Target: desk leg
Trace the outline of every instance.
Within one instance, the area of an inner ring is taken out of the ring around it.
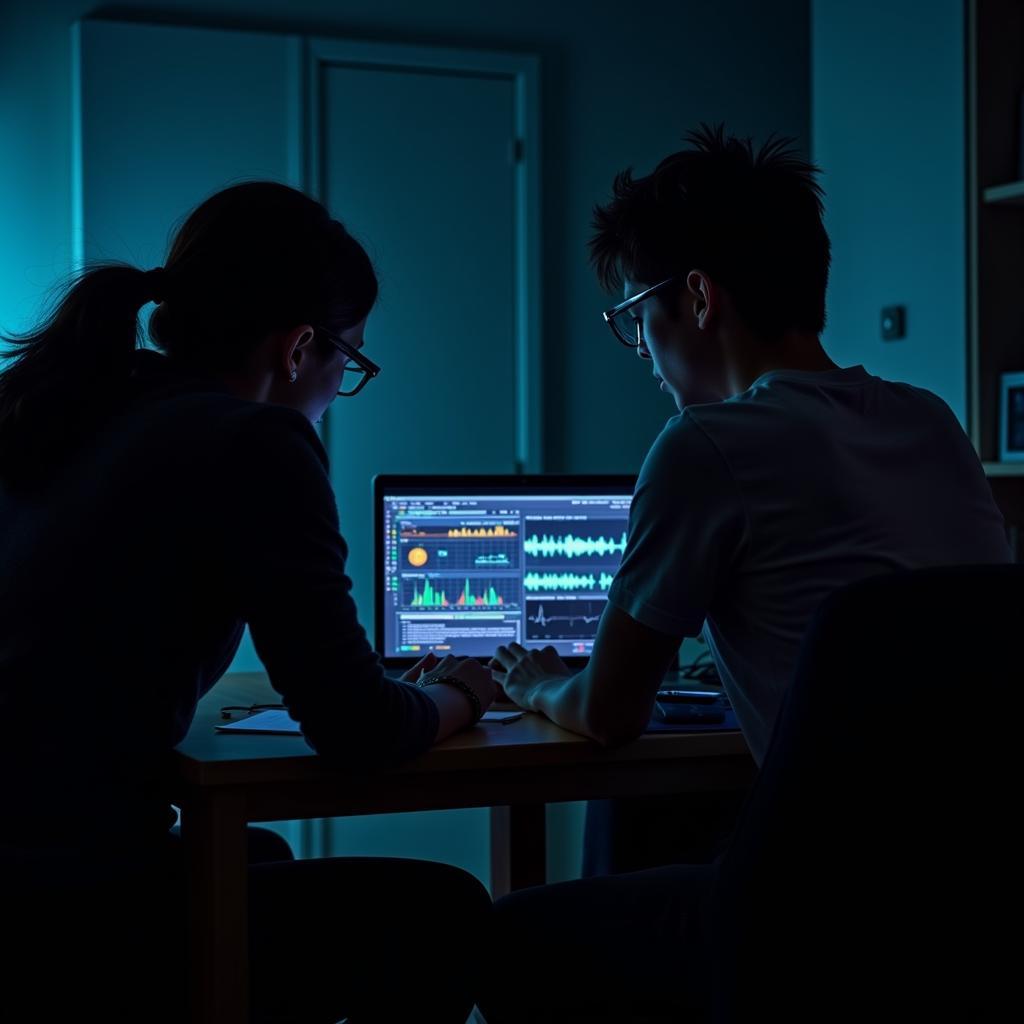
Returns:
[[[247,916],[248,906],[246,822],[242,797],[231,794],[200,795],[181,807],[181,826],[186,858],[190,950],[189,992],[192,1024],[248,1024],[249,1017]]]
[[[546,807],[543,803],[495,807],[490,808],[491,872],[491,892],[495,899],[517,889],[544,884],[546,880]]]

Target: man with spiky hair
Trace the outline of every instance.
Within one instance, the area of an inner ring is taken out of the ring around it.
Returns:
[[[641,469],[632,506],[626,552],[613,583],[588,667],[573,675],[552,650],[529,651],[516,644],[498,648],[491,668],[511,699],[605,745],[627,742],[644,732],[660,685],[684,638],[703,634],[755,760],[761,763],[811,615],[828,594],[847,583],[890,571],[940,565],[1011,561],[1005,526],[977,456],[950,407],[931,392],[834,363],[821,344],[830,256],[817,169],[799,157],[790,139],[773,139],[761,147],[704,125],[648,176],[618,175],[610,202],[596,209],[590,255],[603,285],[623,289],[625,299],[604,314],[618,341],[634,350],[678,409],[654,443]],[[578,975],[570,1007],[590,985],[601,996],[589,1019],[620,1019],[608,994],[613,979],[655,977],[654,964],[685,943],[688,891],[670,869],[614,878],[600,878],[516,894],[495,908],[505,944],[528,943],[533,963],[569,950]]]
[[[494,668],[511,697],[570,728],[611,744],[632,739],[646,726],[657,687],[682,638],[703,633],[756,760],[761,759],[807,623],[821,599],[839,586],[886,570],[1011,559],[1005,527],[976,454],[947,403],[924,389],[875,377],[860,366],[840,368],[821,346],[830,253],[816,168],[799,158],[788,139],[773,139],[755,152],[750,142],[705,126],[686,137],[693,147],[668,156],[646,177],[618,174],[611,202],[596,209],[590,255],[603,285],[624,290],[625,300],[604,315],[617,339],[635,351],[679,410],[657,438],[642,467],[633,503],[627,548],[612,587],[589,667],[573,677],[547,653],[499,650]]]

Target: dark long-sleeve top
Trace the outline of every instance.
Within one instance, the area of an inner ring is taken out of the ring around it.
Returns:
[[[392,765],[426,750],[438,730],[437,706],[417,687],[387,678],[357,619],[324,448],[308,420],[291,409],[233,398],[218,382],[182,374],[160,354],[140,350],[127,401],[98,433],[79,442],[58,468],[33,485],[0,479],[0,788],[0,851],[130,851],[149,848],[174,820],[162,784],[170,751],[189,729],[197,702],[228,668],[246,623],[273,685],[313,748],[338,766],[363,769]]]

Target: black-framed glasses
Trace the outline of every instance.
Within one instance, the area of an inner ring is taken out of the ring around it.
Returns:
[[[320,331],[329,342],[346,356],[348,361],[343,371],[342,386],[337,393],[340,397],[352,397],[360,392],[370,380],[378,376],[382,368],[364,355],[359,350],[336,335],[320,327]]]
[[[678,281],[679,277],[675,275],[629,298],[610,309],[602,313],[603,318],[609,325],[616,339],[625,346],[636,349],[643,342],[642,321],[629,315],[628,311],[645,300]]]
[[[233,713],[238,712],[243,712],[247,715],[251,715],[266,710],[286,710],[285,705],[281,704],[253,704],[248,706],[223,706],[220,708],[221,718],[226,719],[231,718]]]

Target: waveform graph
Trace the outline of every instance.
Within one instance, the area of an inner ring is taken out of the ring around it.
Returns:
[[[601,599],[584,599],[573,600],[550,600],[546,603],[541,600],[527,600],[526,605],[526,642],[566,640],[591,640],[595,635],[606,601]]]
[[[524,588],[529,593],[547,593],[551,594],[589,592],[607,592],[614,578],[614,574],[606,572],[593,573],[553,572],[527,572],[524,577]]]
[[[627,532],[621,523],[581,523],[571,529],[567,523],[563,530],[526,531],[523,546],[527,559],[543,561],[575,561],[593,559],[619,561],[626,548]]]
[[[521,557],[518,539],[505,537],[487,538],[410,538],[402,537],[399,541],[399,563],[404,570],[419,570],[444,573],[463,573],[467,571],[491,571],[514,570],[519,569]]]
[[[404,607],[412,609],[449,608],[455,610],[475,608],[488,609],[506,608],[514,610],[520,606],[520,594],[518,580],[514,577],[485,577],[425,575],[419,576],[406,575],[401,582],[401,600]]]
[[[489,522],[452,525],[442,522],[421,523],[415,520],[402,520],[399,524],[399,538],[412,540],[437,539],[465,540],[470,539],[512,539],[519,537],[518,524]]]
[[[501,568],[516,568],[518,561],[518,551],[514,549],[510,551],[494,552],[483,552],[473,556],[472,560],[474,568],[486,568],[490,567]]]

